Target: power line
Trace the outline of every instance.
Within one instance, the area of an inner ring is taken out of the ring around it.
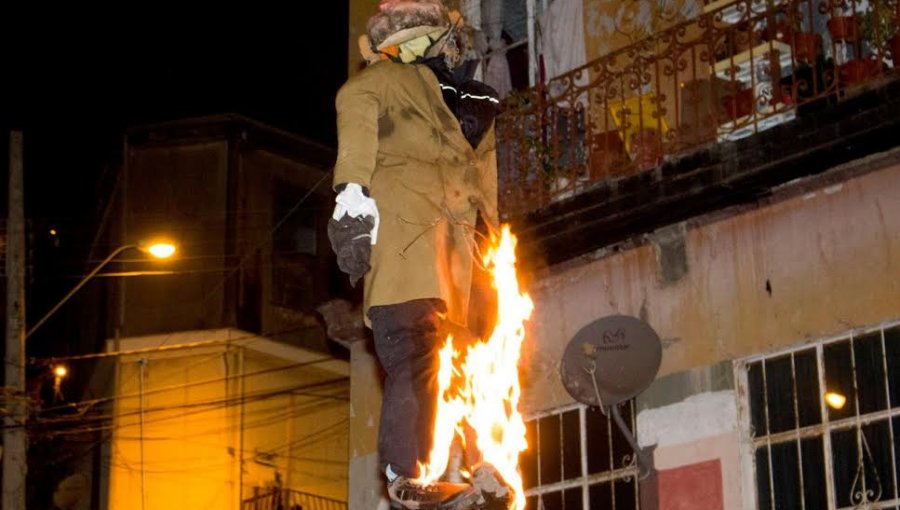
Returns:
[[[260,370],[255,372],[226,376],[165,387],[148,390],[143,392],[144,396],[161,392],[186,389],[187,388],[230,381],[283,371],[310,366],[336,360],[333,358],[321,358],[316,360]],[[68,409],[84,407],[92,407],[102,403],[110,402],[127,398],[134,398],[139,397],[142,393],[132,393],[129,394],[86,400],[48,408],[41,410],[44,412],[58,411]]]
[[[235,342],[243,342],[236,347],[246,347],[255,341],[269,340],[265,337],[277,336],[301,331],[317,329],[313,326],[301,326],[293,328],[256,334],[251,333],[229,338],[204,341],[200,341],[170,345],[165,344],[158,346],[139,349],[125,350],[56,357],[42,358],[32,358],[28,363],[34,365],[50,365],[62,362],[130,355],[147,354],[171,350],[185,349],[220,344],[227,344]],[[336,361],[333,357],[319,358],[316,362]]]
[[[286,212],[283,216],[272,228],[259,244],[252,249],[247,251],[241,258],[236,266],[224,276],[216,286],[212,288],[201,301],[203,305],[222,288],[225,284],[236,272],[242,268],[248,257],[252,255],[255,250],[261,248],[271,242],[273,235],[300,207],[332,173],[333,168],[323,174],[321,178],[304,194],[290,210]]]
[[[187,409],[191,411],[168,416],[158,416],[150,420],[145,420],[145,424],[154,423],[217,411],[223,409],[261,402],[285,395],[296,395],[307,396],[313,399],[302,402],[298,405],[284,409],[282,405],[277,408],[251,410],[252,415],[260,418],[254,422],[249,422],[248,427],[254,427],[277,423],[285,420],[308,415],[311,410],[325,410],[332,406],[322,404],[343,405],[349,398],[344,395],[325,395],[318,393],[306,393],[301,390],[328,386],[347,382],[345,378],[310,384],[305,384],[262,391],[249,395],[234,395],[199,403],[186,403],[131,410],[125,412],[88,415],[82,414],[58,418],[32,420],[27,426],[33,431],[50,437],[80,435],[85,433],[119,429],[136,426],[137,423],[123,422],[124,418],[132,417],[142,414],[154,414]],[[194,433],[200,435],[234,427],[225,427],[225,429],[214,429],[210,432]],[[69,423],[75,426],[66,428]],[[56,429],[46,430],[47,426]],[[16,427],[23,426],[17,423]]]
[[[121,423],[122,418],[138,416],[142,410],[137,410],[105,417],[93,421],[97,423],[56,430],[44,430],[40,432],[49,437],[54,437],[86,434],[84,433],[124,429],[139,426],[139,423]],[[318,402],[307,402],[303,407],[281,411],[277,415],[259,417],[254,421],[245,422],[243,427],[247,429],[267,426],[300,416],[308,415],[308,409],[326,409]],[[208,408],[196,410],[192,413],[186,413],[165,417],[159,417],[154,420],[145,420],[145,424],[152,423],[156,424],[172,419],[180,419],[186,416],[203,414],[241,405],[239,397],[234,399],[224,399],[220,402],[208,403]],[[269,392],[267,395],[254,396],[250,403],[258,402],[280,396],[297,393],[291,388]],[[194,431],[182,437],[202,436],[234,429],[233,424],[204,430]],[[144,414],[165,412],[188,408],[197,409],[197,405],[176,405],[152,409],[143,409]],[[144,436],[144,440],[152,440],[159,441],[173,439],[164,437],[148,437]]]

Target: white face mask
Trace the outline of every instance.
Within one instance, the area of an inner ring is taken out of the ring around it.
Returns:
[[[426,51],[432,44],[432,40],[427,34],[403,43],[399,45],[399,58],[404,63],[408,63],[424,56]]]

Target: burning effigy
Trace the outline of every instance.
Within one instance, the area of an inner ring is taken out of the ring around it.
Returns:
[[[515,241],[508,228],[498,228],[495,122],[501,104],[496,90],[474,77],[479,61],[466,58],[458,37],[464,25],[460,15],[449,12],[440,0],[382,0],[367,25],[367,34],[360,38],[360,50],[368,66],[343,85],[337,95],[338,152],[333,181],[336,205],[327,230],[340,269],[349,275],[352,286],[363,279],[363,319],[372,332],[376,354],[385,375],[377,451],[392,506],[412,510],[469,508],[484,503],[521,508],[525,505],[517,466],[519,453],[525,448],[525,428],[519,413],[518,355],[532,303],[519,292],[515,271]],[[476,264],[483,262],[491,269],[500,309],[492,333],[477,341],[469,341],[467,329],[470,294]],[[494,231],[495,244],[483,261],[476,260],[475,239],[479,219]],[[448,467],[451,445],[465,442],[468,481],[461,481]]]
[[[439,387],[432,448],[427,465],[421,466],[419,480],[426,485],[442,477],[447,468],[451,443],[456,438],[467,442],[466,425],[474,432],[476,449],[485,468],[496,472],[510,491],[509,508],[515,510],[524,509],[525,501],[518,464],[520,453],[527,448],[524,422],[519,410],[520,387],[518,365],[525,333],[525,324],[533,311],[533,303],[528,295],[520,291],[516,270],[515,239],[508,226],[504,226],[499,237],[483,259],[491,275],[492,285],[497,294],[497,316],[493,331],[487,339],[478,339],[460,350],[454,349],[453,337],[448,337],[440,353]]]

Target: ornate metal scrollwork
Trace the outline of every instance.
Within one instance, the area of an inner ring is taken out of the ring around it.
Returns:
[[[861,428],[857,428],[857,470],[850,491],[850,503],[857,510],[872,510],[881,498],[883,489],[879,475],[867,441]],[[872,473],[872,481],[867,475],[867,461]]]

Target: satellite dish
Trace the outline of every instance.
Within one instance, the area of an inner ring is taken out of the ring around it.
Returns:
[[[649,325],[633,316],[614,315],[597,320],[582,328],[569,343],[564,353],[560,369],[563,385],[572,397],[582,403],[598,407],[605,413],[611,413],[616,424],[635,452],[641,479],[646,478],[653,470],[652,449],[641,449],[618,410],[618,405],[636,396],[647,388],[656,377],[661,362],[662,350],[659,337]]]
[[[579,331],[568,344],[562,359],[560,371],[563,384],[571,396],[580,402],[592,406],[609,407],[631,399],[646,389],[656,377],[661,363],[662,349],[658,334],[646,323],[637,318],[621,315],[613,315],[591,322]]]

